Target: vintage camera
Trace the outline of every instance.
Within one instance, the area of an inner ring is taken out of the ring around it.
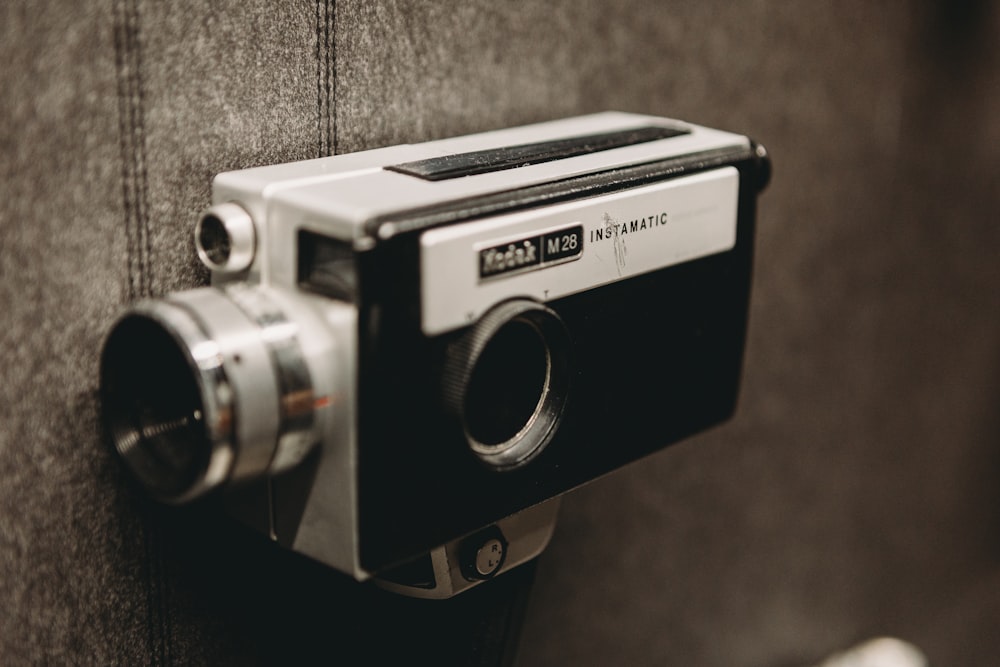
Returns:
[[[124,461],[151,496],[180,504],[222,487],[232,512],[279,543],[363,580],[375,576],[385,585],[418,596],[447,597],[536,557],[550,538],[559,494],[730,417],[737,399],[746,328],[757,197],[771,173],[766,152],[746,137],[664,118],[618,113],[603,113],[488,133],[219,174],[214,181],[213,201],[194,232],[198,254],[212,272],[212,285],[136,303],[116,322],[106,341],[101,360],[101,393],[107,433]]]

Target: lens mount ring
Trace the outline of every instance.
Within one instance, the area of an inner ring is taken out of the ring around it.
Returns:
[[[272,363],[279,396],[279,418],[276,449],[268,473],[277,473],[288,469],[298,463],[309,450],[314,440],[315,416],[315,393],[312,378],[299,341],[299,325],[288,317],[282,308],[266,290],[241,283],[234,283],[225,288],[225,293],[257,326]]]
[[[179,504],[190,500],[225,482],[235,461],[233,396],[218,346],[185,309],[169,302],[148,300],[139,302],[117,321],[105,342],[101,357],[101,398],[106,427],[120,456],[151,495],[164,502]],[[160,364],[166,357],[178,362],[170,364],[174,382],[164,383],[166,393],[143,395],[151,383],[162,379],[143,377],[144,364]],[[179,452],[177,446],[167,447],[179,433],[177,440],[199,440],[189,445],[191,452]]]
[[[496,305],[452,345],[443,372],[443,394],[445,407],[460,423],[470,450],[484,463],[495,469],[504,471],[519,468],[539,455],[554,436],[569,393],[570,367],[570,338],[565,326],[555,311],[540,303],[526,299],[515,299]]]

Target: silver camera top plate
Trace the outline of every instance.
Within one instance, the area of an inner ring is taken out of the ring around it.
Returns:
[[[419,144],[390,147],[287,164],[260,167],[218,174],[213,183],[213,203],[237,202],[247,210],[258,225],[258,246],[266,250],[258,254],[248,274],[274,285],[294,286],[296,282],[295,230],[304,229],[355,244],[360,248],[371,242],[376,220],[378,237],[388,238],[413,222],[398,222],[413,212],[432,209],[446,202],[459,202],[494,193],[503,193],[577,176],[690,155],[739,150],[749,152],[751,143],[745,136],[658,117],[618,112],[607,112]],[[418,162],[558,142],[652,127],[674,130],[668,138],[651,140],[513,167],[505,164],[497,170],[438,180],[417,177],[398,169]]]

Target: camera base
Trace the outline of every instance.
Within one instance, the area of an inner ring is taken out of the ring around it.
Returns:
[[[553,533],[560,503],[558,497],[512,515],[484,529],[436,548],[424,555],[377,575],[373,580],[381,588],[411,597],[434,599],[450,598],[536,558],[545,549]]]

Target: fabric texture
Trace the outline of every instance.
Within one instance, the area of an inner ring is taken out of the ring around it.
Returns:
[[[872,635],[895,633],[925,649],[934,664],[983,664],[1000,654],[1000,640],[988,628],[998,606],[1000,557],[1000,261],[1000,11],[988,2],[841,3],[801,7],[769,2],[560,0],[518,2],[249,1],[15,0],[0,7],[0,498],[0,664],[282,664],[362,664],[367,642],[378,641],[378,604],[343,577],[191,508],[172,510],[151,505],[127,480],[98,426],[97,361],[101,338],[118,312],[131,301],[205,283],[190,232],[219,171],[443,137],[607,109],[656,113],[748,134],[766,144],[774,159],[774,178],[761,200],[749,337],[740,409],[732,422],[583,488],[566,498],[554,541],[539,565],[518,665],[802,665]]]

